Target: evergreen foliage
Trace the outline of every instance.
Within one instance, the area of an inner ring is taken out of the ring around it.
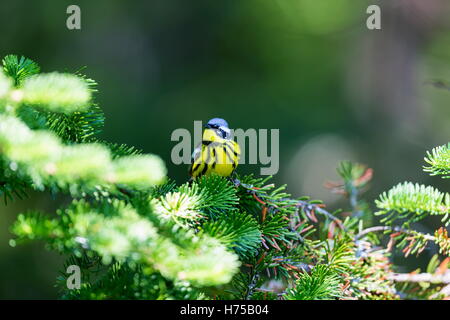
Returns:
[[[450,142],[449,144],[441,146],[434,148],[431,152],[427,151],[427,157],[425,157],[425,161],[430,165],[428,166],[424,166],[424,172],[428,172],[432,175],[443,175],[443,178],[449,178],[450,170]]]
[[[41,73],[36,63],[26,58],[9,55],[3,59],[3,70],[0,74],[0,192],[8,202],[25,196],[28,189],[67,195],[71,202],[52,213],[32,210],[19,214],[11,228],[14,238],[9,242],[13,246],[36,240],[45,242],[48,248],[66,256],[66,262],[57,281],[63,299],[373,299],[397,299],[405,295],[413,296],[414,288],[406,287],[399,288],[389,257],[395,240],[407,254],[419,252],[431,241],[438,244],[442,255],[449,255],[450,242],[446,231],[443,227],[431,236],[411,229],[411,224],[432,215],[441,215],[446,223],[450,196],[433,188],[404,183],[381,195],[376,204],[387,225],[372,226],[372,213],[369,203],[359,198],[368,187],[373,171],[363,165],[343,162],[338,170],[343,182],[328,183],[328,187],[349,200],[349,209],[330,212],[322,202],[304,197],[295,198],[285,191],[286,186],[277,187],[267,178],[237,175],[232,179],[211,175],[179,185],[167,178],[165,165],[158,156],[144,153],[134,147],[99,140],[96,136],[104,123],[104,115],[94,100],[96,82],[79,74]],[[71,265],[80,266],[82,275],[81,289],[68,289],[66,268]],[[443,150],[439,149],[429,155],[432,173],[447,174]],[[443,298],[440,285],[433,284],[433,291],[419,294],[421,298]],[[383,247],[384,233],[390,233],[387,249]],[[431,266],[441,263],[437,257]]]
[[[381,220],[384,222],[392,223],[396,220],[402,219],[405,220],[404,225],[409,226],[410,223],[419,221],[430,215],[443,215],[442,221],[445,222],[448,217],[448,213],[450,209],[450,195],[447,193],[443,193],[433,187],[405,182],[394,187],[381,195],[379,200],[375,203],[380,210],[377,214],[386,216]]]
[[[439,252],[444,258],[438,267],[440,256],[435,254],[430,261],[425,276],[413,276],[421,270],[413,270],[411,274],[398,277],[392,276],[399,282],[403,282],[399,289],[404,298],[425,299],[447,299],[450,295],[448,282],[443,276],[442,281],[433,281],[425,279],[436,279],[436,275],[450,275],[448,270],[450,259],[450,242],[448,236],[448,232],[446,228],[450,222],[449,216],[450,212],[450,194],[442,192],[431,186],[420,185],[409,182],[405,182],[395,186],[386,192],[382,193],[375,203],[379,210],[374,214],[382,216],[381,221],[386,223],[386,227],[379,229],[391,234],[388,246],[391,250],[396,242],[396,247],[401,249],[405,256],[412,254],[418,255],[426,249],[430,243],[435,243],[439,248]],[[433,175],[440,175],[447,179],[450,171],[450,144],[438,147],[427,153],[424,161],[429,165],[423,167],[424,171]],[[440,216],[443,226],[439,227],[432,235],[417,231],[413,228],[416,223],[432,216]]]

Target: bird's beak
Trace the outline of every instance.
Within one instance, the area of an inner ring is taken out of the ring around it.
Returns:
[[[203,126],[206,128],[211,128],[211,127],[208,123]]]

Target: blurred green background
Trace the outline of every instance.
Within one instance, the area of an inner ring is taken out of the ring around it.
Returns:
[[[58,71],[74,72],[86,66],[83,72],[100,83],[96,99],[106,114],[106,124],[101,137],[114,142],[126,143],[159,155],[166,161],[170,176],[180,182],[186,181],[186,165],[175,166],[170,160],[170,152],[175,143],[170,141],[171,132],[178,127],[193,130],[193,121],[219,117],[225,117],[233,128],[280,129],[280,170],[274,179],[277,184],[287,183],[289,192],[296,196],[305,195],[325,200],[331,209],[346,205],[322,186],[326,180],[337,180],[335,169],[341,160],[359,161],[375,169],[372,188],[365,196],[372,202],[379,193],[404,180],[434,185],[443,190],[449,190],[449,183],[421,172],[425,151],[450,141],[450,91],[429,84],[435,80],[450,81],[450,3],[446,0],[230,0],[226,1],[186,0],[119,1],[115,0],[80,1],[52,0],[3,0],[0,12],[1,41],[0,52],[2,56],[11,53],[27,56],[39,63],[43,72]],[[39,242],[14,248],[8,246],[9,227],[19,212],[34,208],[53,212],[60,200],[32,192],[30,198],[0,208],[0,298],[21,299],[56,298],[55,278],[62,269],[62,257],[47,251]],[[367,30],[367,8],[371,3],[380,5],[382,12],[382,30]],[[66,9],[72,3],[81,7],[81,30],[68,30]],[[414,258],[398,260],[407,272],[429,258],[429,251],[419,262]],[[238,171],[259,173],[259,165],[243,165]],[[436,225],[420,225],[421,230],[431,232]]]

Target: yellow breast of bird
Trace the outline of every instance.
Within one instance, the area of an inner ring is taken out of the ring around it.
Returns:
[[[190,171],[191,176],[195,177],[212,173],[215,173],[222,176],[230,176],[236,168],[239,162],[240,148],[236,141],[222,139],[214,141],[203,140],[200,153],[198,155],[191,166]]]
[[[238,164],[239,158],[239,147],[237,143],[231,140],[229,140],[223,143],[212,143],[204,148],[206,157],[211,153],[211,157],[213,160],[209,165],[209,171],[218,174],[222,176],[227,176],[231,175],[236,168]]]

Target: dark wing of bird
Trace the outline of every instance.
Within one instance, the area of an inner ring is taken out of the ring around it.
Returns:
[[[189,168],[189,175],[192,176],[193,176],[194,171],[196,171],[197,170],[199,165],[200,165],[200,162],[198,161],[201,156],[202,147],[202,143],[200,142],[196,147],[193,152],[191,156],[191,164]]]

